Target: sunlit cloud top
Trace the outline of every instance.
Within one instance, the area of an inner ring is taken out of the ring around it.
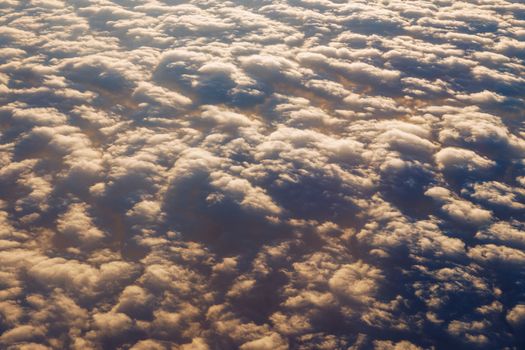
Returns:
[[[525,349],[525,4],[512,0],[429,1],[250,0],[246,1],[112,0],[0,0],[0,350],[71,350],[309,350]]]

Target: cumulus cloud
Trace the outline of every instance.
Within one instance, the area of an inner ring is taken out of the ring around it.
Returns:
[[[254,1],[104,0],[0,0],[0,349],[132,349],[136,350],[295,349],[524,349],[525,289],[522,284],[525,261],[525,133],[523,128],[525,76],[525,5],[511,0],[459,1],[395,1],[275,0]]]
[[[477,207],[469,201],[455,198],[452,192],[442,187],[432,187],[425,192],[426,195],[441,203],[443,203],[442,210],[453,219],[454,219],[460,222],[470,223],[476,225],[481,225],[488,222],[492,219],[492,213],[488,210]]]

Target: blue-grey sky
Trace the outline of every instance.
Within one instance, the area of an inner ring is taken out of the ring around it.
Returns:
[[[0,0],[0,349],[13,350],[310,350],[525,349],[525,3],[511,0],[431,0],[353,1],[330,0]]]

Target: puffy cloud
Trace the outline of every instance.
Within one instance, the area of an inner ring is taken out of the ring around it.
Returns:
[[[163,344],[156,341],[150,340],[141,340],[131,347],[130,349],[135,350],[165,350],[166,348]]]
[[[441,203],[443,203],[442,210],[453,219],[458,221],[476,225],[481,225],[489,222],[492,218],[492,213],[485,209],[479,208],[469,201],[458,198],[455,198],[452,192],[442,187],[432,187],[425,192],[426,195]]]
[[[521,188],[513,188],[503,183],[493,181],[489,181],[491,182],[479,183],[474,184],[473,189],[473,193],[469,196],[481,202],[500,207],[504,207],[508,210],[523,210],[525,207],[520,200],[525,193],[525,191]]]
[[[0,305],[0,347],[8,349],[301,349],[332,349],[523,348],[523,298],[525,165],[524,100],[524,5],[508,0],[462,1],[394,1],[266,0],[262,1],[0,0]]]
[[[387,341],[374,341],[374,349],[395,350],[399,350],[403,349],[410,350],[415,350],[422,349],[408,341],[402,341],[394,343],[395,342]]]
[[[58,287],[73,291],[80,294],[89,296],[95,293],[100,293],[106,290],[119,288],[121,284],[126,282],[133,278],[136,272],[131,264],[121,261],[109,262],[101,265],[98,269],[90,265],[73,260],[66,260],[62,258],[53,258],[40,261],[29,268],[28,274],[37,283],[48,288]]]
[[[247,180],[241,179],[236,179],[231,177],[226,174],[216,173],[211,173],[211,184],[217,188],[237,199],[241,205],[251,209],[264,211],[270,214],[278,214],[281,210],[263,190],[252,186]]]
[[[4,343],[14,343],[24,341],[38,340],[38,338],[42,338],[44,335],[44,329],[28,325],[21,325],[6,332],[0,337],[0,341]]]
[[[522,140],[510,132],[499,117],[490,114],[478,112],[476,108],[466,108],[456,113],[443,115],[443,128],[440,132],[439,137],[442,142],[447,144],[474,145],[483,151],[492,153],[497,151],[508,152],[514,152],[516,157],[522,154],[525,146]],[[492,146],[496,149],[484,149],[488,146]]]
[[[329,281],[329,285],[332,291],[344,298],[352,298],[364,303],[378,291],[378,283],[382,278],[381,271],[360,261],[353,264],[344,265],[338,270],[334,274]]]
[[[473,151],[466,149],[451,147],[446,147],[436,153],[435,158],[439,168],[445,171],[459,171],[463,170],[469,172],[475,172],[486,171],[497,164],[495,162],[485,157],[479,155]]]
[[[464,342],[469,343],[476,346],[482,346],[488,344],[488,338],[483,334],[488,326],[487,322],[478,321],[470,322],[452,321],[448,326],[448,332],[457,337],[461,337]]]
[[[242,350],[259,350],[276,349],[283,350],[289,348],[286,342],[278,333],[274,333],[268,336],[242,344],[240,348]]]
[[[107,337],[117,337],[126,332],[133,326],[131,318],[124,314],[120,313],[98,313],[93,315],[94,325],[98,331],[97,335]]]
[[[506,318],[507,320],[511,325],[517,329],[521,329],[523,326],[525,322],[525,305],[521,304],[518,304],[510,310],[507,314]]]
[[[67,212],[62,215],[57,222],[57,229],[60,239],[66,241],[70,241],[74,244],[76,243],[82,245],[93,245],[105,237],[105,234],[93,224],[92,219],[87,212],[86,204],[74,204],[69,207]]]
[[[162,87],[158,86],[145,82],[140,82],[135,90],[134,89],[133,95],[139,102],[143,101],[146,103],[157,103],[161,105],[166,107],[179,108],[184,107],[192,103],[190,99],[176,92],[170,91]]]
[[[485,230],[476,233],[476,238],[483,241],[495,242],[499,242],[503,244],[512,246],[515,245],[521,247],[525,246],[525,239],[521,224],[517,222],[513,221],[514,222],[499,222],[495,223]]]
[[[469,249],[469,256],[474,259],[482,263],[501,263],[506,264],[510,268],[516,265],[519,266],[525,264],[525,253],[521,250],[493,244],[487,244],[485,245],[479,245]]]

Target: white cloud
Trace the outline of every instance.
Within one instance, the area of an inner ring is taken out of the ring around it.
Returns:
[[[496,165],[495,162],[485,157],[479,155],[473,151],[466,149],[451,147],[447,147],[440,150],[435,156],[436,161],[439,168],[446,171],[462,170],[472,172],[486,171]]]
[[[328,349],[519,348],[523,341],[523,286],[519,284],[525,259],[523,234],[525,133],[523,127],[525,75],[523,5],[509,0],[459,1],[366,1],[296,0],[292,1],[66,0],[0,1],[0,347],[8,349],[237,349]]]
[[[453,219],[459,222],[476,225],[483,225],[488,223],[492,220],[492,215],[491,211],[478,207],[469,201],[457,198],[452,194],[452,192],[442,187],[432,187],[425,192],[425,194],[440,203],[442,203],[442,210]]]
[[[329,286],[333,292],[344,298],[353,298],[361,302],[366,302],[376,293],[379,287],[379,282],[383,277],[380,270],[364,263],[359,261],[355,263],[344,265],[338,270],[334,274],[329,281]]]

